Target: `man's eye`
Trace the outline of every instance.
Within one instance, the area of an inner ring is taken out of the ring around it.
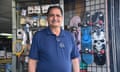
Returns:
[[[61,15],[56,15],[57,17],[61,17]]]
[[[56,16],[57,17],[61,17],[61,15],[56,14],[58,15],[50,14],[47,16],[51,17]]]
[[[53,14],[49,14],[49,17],[55,16]]]

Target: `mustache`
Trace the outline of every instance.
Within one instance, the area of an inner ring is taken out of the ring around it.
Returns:
[[[52,20],[52,23],[57,22],[61,22],[58,20]]]

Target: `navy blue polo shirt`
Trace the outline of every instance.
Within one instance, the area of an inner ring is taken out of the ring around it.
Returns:
[[[77,58],[75,57],[79,57],[79,53],[75,45],[74,40],[71,33],[67,31],[61,29],[60,35],[58,36],[54,35],[51,31],[49,27],[48,27],[44,29],[35,33],[35,35],[34,35],[31,47],[29,57],[32,59],[38,60],[36,72],[72,72],[72,59]]]

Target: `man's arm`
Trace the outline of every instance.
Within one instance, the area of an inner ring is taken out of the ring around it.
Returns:
[[[73,71],[74,72],[80,72],[79,63],[79,58],[75,58],[73,59],[72,59]]]
[[[36,72],[36,70],[37,60],[31,59],[29,59],[28,66],[28,72]]]

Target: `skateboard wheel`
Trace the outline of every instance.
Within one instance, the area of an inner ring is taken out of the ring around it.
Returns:
[[[105,53],[105,50],[101,50],[100,53],[103,54]]]
[[[93,54],[94,54],[94,51],[92,49],[90,53]]]
[[[88,25],[92,26],[94,24],[91,22],[89,22]]]
[[[85,51],[88,51],[90,49],[86,48]]]
[[[79,71],[81,72],[87,72],[87,70],[86,69],[82,69],[82,70]]]
[[[104,21],[100,20],[97,22],[101,25],[104,23],[102,22]]]

